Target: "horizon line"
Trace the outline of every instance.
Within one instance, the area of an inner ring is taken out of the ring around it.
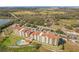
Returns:
[[[0,6],[0,8],[3,7],[79,7],[79,6]]]

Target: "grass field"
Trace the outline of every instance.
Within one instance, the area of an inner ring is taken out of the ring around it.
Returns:
[[[21,39],[23,38],[12,34],[8,37],[3,39],[5,39],[5,41],[1,44],[7,46],[13,45],[16,45],[16,41]]]
[[[15,14],[19,15],[30,14],[35,14],[35,12],[27,11],[20,11],[16,12],[12,12]]]
[[[62,12],[54,11],[43,11],[38,14],[65,14],[67,12],[60,11]]]
[[[63,19],[58,22],[62,25],[68,25],[69,26],[74,24],[78,24],[79,22],[79,20],[75,19],[67,19],[69,20],[65,19]]]
[[[43,14],[41,15],[50,14],[65,14],[67,12],[60,11],[62,12],[52,11],[42,11],[38,12],[28,11],[16,11],[18,12],[13,12],[13,13],[18,15],[31,14]]]
[[[79,22],[79,20],[77,19],[70,19],[66,20],[68,19],[64,20],[66,19],[62,19],[56,22],[57,24],[58,22],[58,25],[54,24],[56,25],[52,25],[53,30],[61,29],[62,28],[67,26],[72,27],[72,25],[78,24]]]

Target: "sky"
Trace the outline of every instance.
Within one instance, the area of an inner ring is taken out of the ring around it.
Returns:
[[[0,0],[0,7],[3,6],[79,6],[79,0]]]

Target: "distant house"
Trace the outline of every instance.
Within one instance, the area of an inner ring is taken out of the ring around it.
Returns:
[[[26,37],[30,36],[29,35],[32,31],[24,27],[22,27],[18,24],[14,24],[13,27],[12,25],[14,33],[18,35],[19,36]]]
[[[74,31],[75,32],[66,32],[66,33],[70,40],[71,39],[75,40],[79,39],[79,33],[78,33]]]
[[[16,35],[20,35],[20,33],[19,33],[22,28],[19,24],[16,24],[12,25],[12,28],[14,32]]]

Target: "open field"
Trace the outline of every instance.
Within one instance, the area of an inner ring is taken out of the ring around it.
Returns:
[[[12,12],[17,15],[21,15],[30,14],[30,15],[33,14],[40,14],[44,15],[49,14],[49,15],[54,14],[65,14],[66,12],[57,11],[59,12],[55,11],[42,11],[38,12],[28,11],[19,11],[15,12]]]
[[[65,52],[79,52],[79,45],[77,44],[75,44],[70,41],[68,42],[63,46],[65,46],[64,49]]]
[[[77,19],[67,19],[69,20],[65,19],[63,19],[58,22],[62,25],[66,25],[70,26],[76,24],[78,24],[79,22],[79,20]]]

